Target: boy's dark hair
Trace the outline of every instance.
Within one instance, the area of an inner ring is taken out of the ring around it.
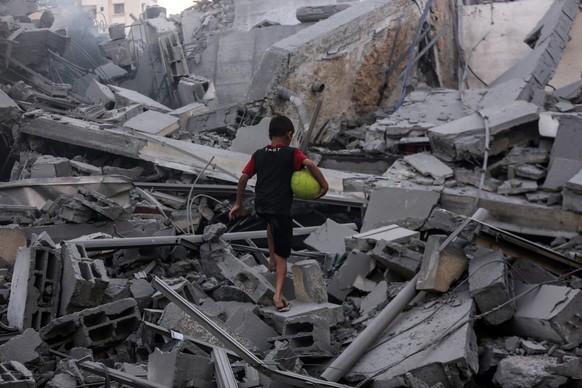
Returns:
[[[274,137],[281,137],[285,136],[289,132],[294,133],[295,130],[292,121],[288,117],[281,115],[274,115],[271,119],[269,126],[269,138],[271,139]]]

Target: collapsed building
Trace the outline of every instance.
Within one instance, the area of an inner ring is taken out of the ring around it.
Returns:
[[[476,387],[576,386],[582,378],[580,248],[582,151],[576,140],[581,127],[580,2],[575,0],[493,3],[415,2],[375,0],[337,2],[296,0],[276,5],[267,0],[200,1],[180,15],[168,16],[162,7],[150,7],[130,26],[110,25],[107,36],[93,34],[91,19],[71,6],[42,9],[36,2],[12,0],[0,6],[2,40],[0,150],[0,387],[132,386],[137,387],[266,387],[273,386]],[[279,313],[272,305],[274,275],[267,270],[266,231],[253,212],[251,184],[243,218],[230,222],[227,216],[236,191],[236,182],[251,153],[266,142],[269,117],[276,112],[290,116],[298,128],[297,145],[319,164],[330,184],[329,194],[317,201],[294,200],[294,245],[284,294],[293,308]]]

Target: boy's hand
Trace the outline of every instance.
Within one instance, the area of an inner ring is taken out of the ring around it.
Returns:
[[[229,213],[229,220],[233,220],[237,217],[239,212],[240,212],[241,206],[242,205],[238,204],[235,203]]]
[[[328,185],[324,185],[323,187],[322,185],[318,194],[315,198],[316,199],[318,199],[324,196],[327,192],[329,187]]]

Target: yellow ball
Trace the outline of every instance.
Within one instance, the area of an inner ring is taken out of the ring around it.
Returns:
[[[315,198],[320,191],[321,187],[317,181],[312,175],[310,171],[306,168],[296,171],[292,174],[291,183],[291,188],[296,197],[307,200],[311,200]]]

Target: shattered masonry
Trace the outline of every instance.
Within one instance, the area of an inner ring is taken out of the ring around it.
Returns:
[[[582,377],[582,144],[582,20],[580,0],[554,0],[498,2],[426,0],[421,2],[377,0],[203,0],[174,16],[150,0],[139,1],[141,11],[103,21],[97,2],[55,0],[50,4],[21,0],[7,0],[0,5],[0,387],[132,386],[137,387],[356,387],[574,387]],[[331,187],[327,195],[316,201],[294,200],[294,237],[283,293],[292,308],[280,312],[272,305],[276,273],[270,272],[266,229],[254,212],[252,179],[240,218],[231,222],[227,216],[236,194],[236,183],[252,152],[268,143],[267,129],[272,114],[289,115],[296,127],[294,144],[319,165]]]

